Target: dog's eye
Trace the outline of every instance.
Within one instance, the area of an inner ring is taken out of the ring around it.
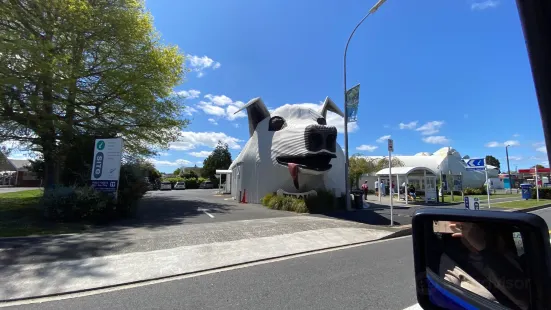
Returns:
[[[269,131],[278,131],[285,127],[285,121],[282,117],[276,116],[275,116],[271,118],[269,124]]]
[[[321,125],[327,125],[326,120],[325,118],[318,118],[317,121],[318,124]]]

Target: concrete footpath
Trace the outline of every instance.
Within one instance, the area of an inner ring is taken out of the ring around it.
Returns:
[[[0,248],[0,257],[4,256],[0,269],[0,301],[7,301],[76,292],[191,273],[307,252],[377,240],[400,232],[400,227],[379,227],[353,222],[304,215],[275,218],[189,225],[178,230],[179,238],[188,241],[181,243],[175,243],[169,248],[141,251],[138,245],[132,252],[114,251],[77,259],[67,256],[60,255],[55,259],[42,259],[39,252],[27,259],[14,260],[7,259],[18,253],[16,248]],[[48,257],[55,256],[56,247],[50,247]],[[82,238],[102,238],[91,234]]]

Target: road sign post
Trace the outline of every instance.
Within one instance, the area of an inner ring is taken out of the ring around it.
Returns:
[[[392,159],[391,155],[394,150],[393,144],[393,140],[392,139],[388,139],[388,143],[389,163],[389,182],[390,202],[390,226],[393,226],[393,191],[392,182],[393,184],[392,177]]]
[[[466,170],[469,171],[485,171],[485,175],[487,191],[488,208],[490,208],[490,186],[488,178],[487,167],[485,158],[474,158],[472,159],[468,159],[464,160],[466,164]]]
[[[478,197],[473,197],[465,196],[464,199],[465,209],[474,210],[479,210],[480,208],[480,202]]]

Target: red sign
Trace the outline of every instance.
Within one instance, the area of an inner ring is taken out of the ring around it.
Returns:
[[[519,168],[518,173],[523,174],[535,174],[536,172],[535,168],[530,168],[532,169],[520,169]],[[549,173],[551,172],[551,168],[538,168],[538,173]]]

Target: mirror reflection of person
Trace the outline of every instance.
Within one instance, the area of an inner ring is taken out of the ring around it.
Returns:
[[[441,256],[439,273],[445,280],[474,293],[488,300],[497,302],[511,309],[529,309],[530,292],[529,287],[529,279],[525,274],[522,264],[522,259],[517,255],[515,245],[511,234],[509,239],[505,233],[496,233],[472,223],[461,223],[449,222],[449,228],[452,239],[446,242],[444,251]]]

